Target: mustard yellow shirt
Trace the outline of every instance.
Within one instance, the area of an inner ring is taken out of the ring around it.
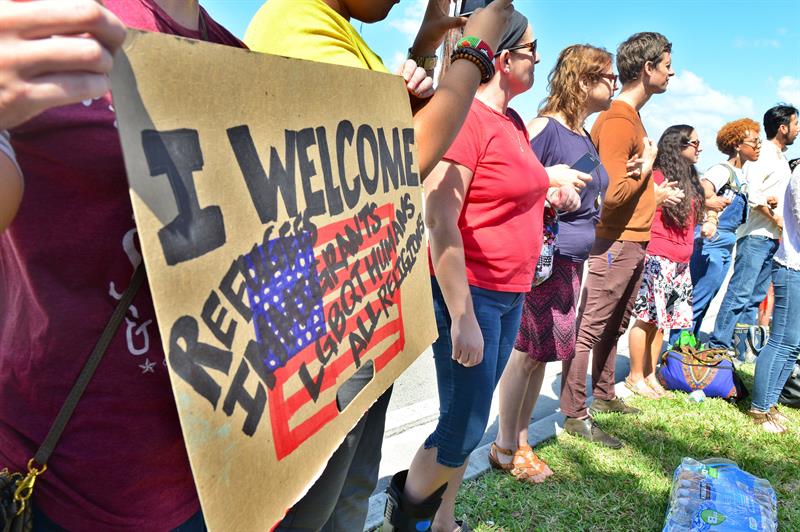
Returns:
[[[354,27],[343,17],[321,0],[268,0],[259,10],[250,23],[245,35],[245,42],[251,50],[270,54],[385,72],[388,72],[380,57],[372,51]]]

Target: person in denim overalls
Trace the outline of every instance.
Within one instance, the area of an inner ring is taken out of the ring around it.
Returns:
[[[760,152],[759,124],[751,119],[744,118],[725,124],[718,132],[716,142],[719,150],[729,156],[728,160],[710,167],[701,180],[706,193],[706,218],[703,224],[696,227],[694,251],[689,265],[693,284],[693,333],[697,335],[711,302],[721,287],[732,262],[732,253],[736,240],[736,229],[746,221],[748,212],[747,189],[742,170],[744,162],[757,160]],[[681,330],[673,330],[669,344],[675,343],[680,335]]]

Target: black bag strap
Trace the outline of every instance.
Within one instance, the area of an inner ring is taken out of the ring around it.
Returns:
[[[45,466],[56,446],[65,428],[85,390],[91,380],[111,341],[118,329],[133,299],[145,278],[145,270],[142,262],[137,267],[126,290],[123,294],[97,342],[53,423],[46,437],[34,456],[34,460],[38,465]]]

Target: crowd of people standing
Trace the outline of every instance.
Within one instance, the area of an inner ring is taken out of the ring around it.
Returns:
[[[670,394],[654,376],[665,335],[671,344],[684,330],[697,332],[733,261],[733,275],[708,345],[729,350],[737,323],[755,323],[758,306],[774,284],[775,309],[768,343],[758,357],[750,417],[767,432],[786,432],[787,422],[774,405],[800,348],[800,170],[791,171],[783,153],[798,135],[798,109],[781,103],[764,114],[764,142],[757,122],[746,117],[722,126],[715,142],[728,159],[700,173],[696,167],[702,142],[692,125],[670,126],[657,142],[649,138],[639,113],[652,97],[665,92],[673,75],[671,42],[658,32],[636,33],[619,45],[615,55],[600,47],[580,44],[563,49],[550,73],[547,99],[527,124],[509,103],[533,87],[539,56],[533,23],[514,9],[511,0],[497,0],[468,18],[449,15],[438,0],[430,0],[420,29],[399,72],[407,83],[425,195],[433,302],[439,336],[433,347],[440,404],[438,427],[423,441],[408,470],[394,475],[388,488],[385,531],[470,530],[454,517],[454,502],[471,452],[477,448],[488,423],[492,393],[499,387],[499,430],[488,457],[492,466],[524,482],[544,482],[553,472],[531,449],[527,431],[548,362],[562,363],[561,407],[566,433],[615,449],[624,443],[600,427],[591,415],[597,412],[638,413],[615,393],[616,347],[634,317],[630,338],[631,370],[624,384],[634,393],[655,401]],[[107,74],[128,26],[274,54],[384,72],[386,68],[350,22],[383,20],[396,3],[390,0],[269,0],[256,14],[242,42],[218,24],[194,1],[128,0],[43,0],[36,2],[0,2],[0,310],[0,466],[23,472],[49,427],[116,302],[112,288],[128,284],[137,253],[121,245],[134,227]],[[135,378],[125,338],[117,334],[35,493],[34,530],[205,530],[166,372],[147,380]],[[314,485],[288,512],[276,531],[360,530],[376,483],[390,387],[347,435]],[[434,56],[449,30],[463,28],[449,67],[434,90]],[[148,289],[134,299],[141,320],[155,319]],[[151,359],[163,359],[160,339],[153,332]],[[592,402],[587,403],[590,352]],[[585,123],[597,113],[590,132]]]

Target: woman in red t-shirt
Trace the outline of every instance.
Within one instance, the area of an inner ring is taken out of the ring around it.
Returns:
[[[543,207],[549,184],[548,175],[530,147],[525,124],[508,105],[511,98],[531,88],[538,59],[533,31],[524,16],[515,12],[494,58],[495,76],[481,86],[458,137],[425,182],[426,200],[426,222],[429,229],[433,296],[439,337],[433,346],[441,410],[438,425],[415,456],[409,470],[394,476],[388,492],[392,508],[383,530],[405,530],[426,525],[424,518],[433,518],[433,529],[452,530],[462,526],[454,520],[454,502],[470,453],[479,445],[488,421],[493,392],[511,352],[518,329],[525,294],[530,288],[542,243]],[[566,200],[570,194],[565,190],[554,198],[557,202]]]
[[[664,330],[689,328],[692,323],[692,286],[689,264],[693,250],[694,230],[699,213],[704,212],[704,193],[695,164],[701,151],[699,138],[694,128],[687,125],[673,125],[663,133],[658,143],[658,152],[654,165],[653,180],[657,186],[667,180],[683,192],[685,200],[673,206],[660,206],[655,213],[644,268],[643,280],[634,308],[634,316],[637,320],[629,335],[630,373],[624,384],[636,394],[649,398],[657,399],[669,394],[656,379],[655,370],[661,350]]]

